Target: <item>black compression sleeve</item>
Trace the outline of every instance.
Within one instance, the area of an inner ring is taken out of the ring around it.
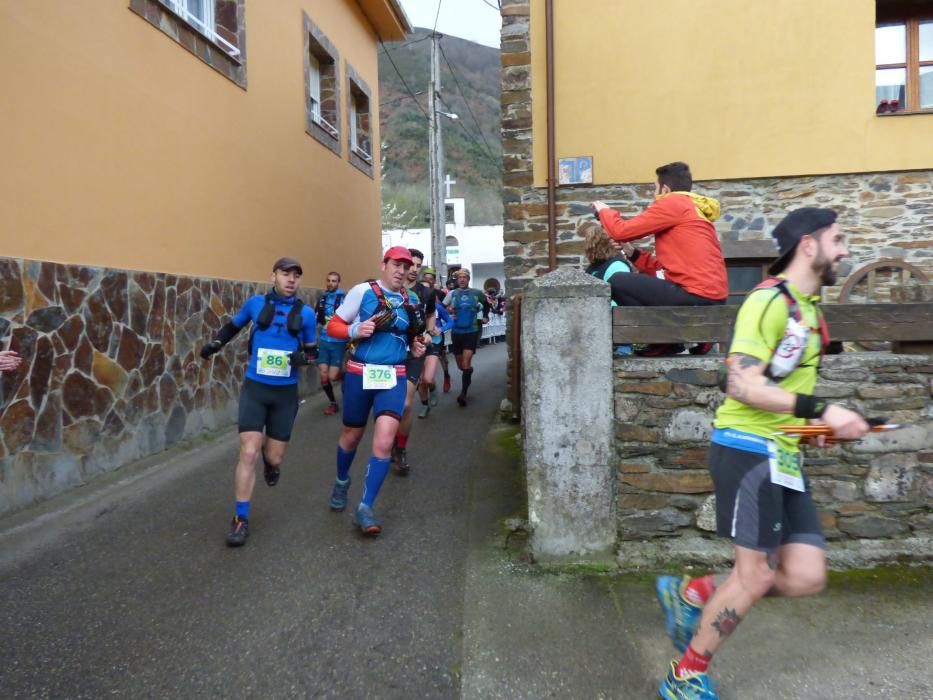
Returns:
[[[231,341],[237,334],[242,329],[231,322],[221,328],[216,335],[216,339],[221,341],[224,345]]]

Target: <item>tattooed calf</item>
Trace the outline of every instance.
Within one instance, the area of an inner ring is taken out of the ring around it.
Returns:
[[[712,627],[718,631],[720,638],[730,635],[734,631],[741,620],[734,609],[726,608],[718,614],[716,620],[712,623]]]

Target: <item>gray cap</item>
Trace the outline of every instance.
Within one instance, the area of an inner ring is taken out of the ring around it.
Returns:
[[[296,269],[299,275],[303,273],[302,267],[298,260],[291,257],[283,257],[274,262],[273,271],[280,270],[287,271],[292,269]]]

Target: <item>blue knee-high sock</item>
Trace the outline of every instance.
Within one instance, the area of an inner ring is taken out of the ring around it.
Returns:
[[[235,515],[240,518],[244,519],[248,519],[250,505],[250,501],[235,501]]]
[[[388,473],[390,464],[390,458],[380,459],[372,455],[367,466],[362,503],[371,508]]]
[[[350,451],[345,451],[338,443],[337,450],[337,479],[342,482],[348,480],[351,466],[356,454],[356,450]]]

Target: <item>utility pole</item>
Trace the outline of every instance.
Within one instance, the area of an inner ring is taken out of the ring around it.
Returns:
[[[429,163],[431,218],[431,257],[437,280],[444,284],[447,279],[446,244],[446,221],[442,181],[443,173],[443,148],[440,124],[439,95],[441,87],[440,80],[440,51],[439,44],[441,36],[435,31],[432,36],[431,53],[431,66],[429,92]]]

